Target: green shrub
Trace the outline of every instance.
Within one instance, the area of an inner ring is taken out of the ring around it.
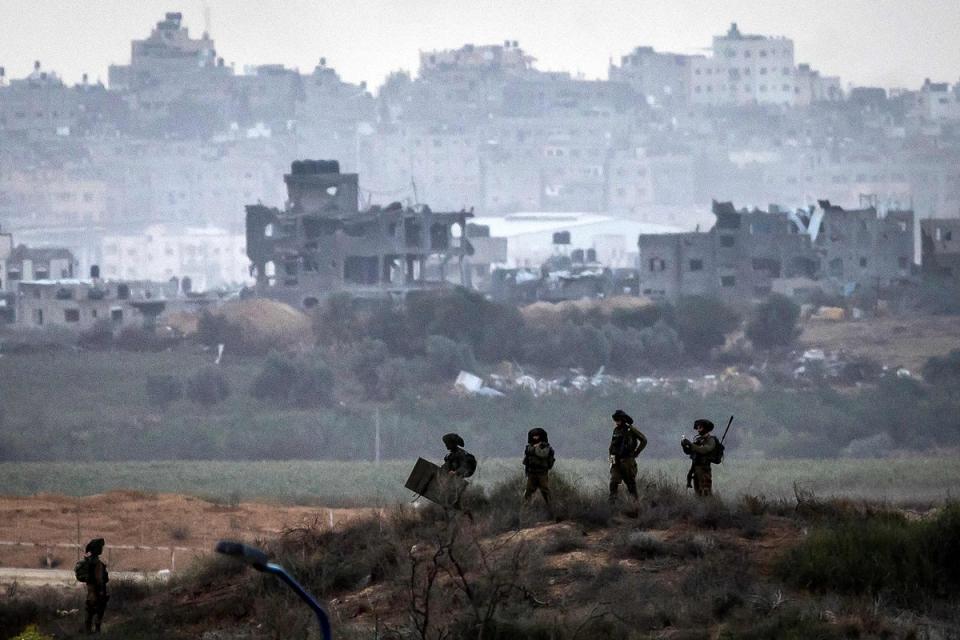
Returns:
[[[183,398],[183,384],[172,375],[148,375],[146,381],[146,392],[148,401],[152,406],[165,407],[169,404]]]
[[[801,331],[798,326],[800,307],[787,297],[780,294],[771,294],[767,299],[757,306],[745,329],[746,335],[755,346],[764,349],[787,346],[793,343]]]
[[[296,378],[291,390],[291,397],[295,405],[302,408],[312,408],[329,405],[333,398],[335,376],[331,368],[321,360],[317,359],[307,362],[301,362]]]
[[[284,401],[288,399],[291,387],[297,375],[297,367],[290,358],[276,352],[271,352],[266,359],[262,368],[253,381],[251,388],[251,393],[255,398],[279,401]]]
[[[442,335],[432,335],[427,337],[426,345],[427,361],[430,370],[433,376],[438,379],[447,379],[463,370],[471,371],[476,370],[476,364],[470,345],[459,343]]]
[[[901,517],[865,517],[845,519],[832,526],[823,526],[812,531],[802,543],[785,554],[776,566],[777,573],[791,584],[818,592],[835,592],[883,596],[899,604],[918,605],[930,598],[944,597],[960,588],[960,503],[950,503],[934,518],[928,521],[911,521]]]
[[[673,311],[670,324],[677,331],[686,352],[695,357],[707,356],[712,349],[723,345],[727,335],[739,325],[740,317],[736,312],[717,299],[703,296],[686,296],[679,299]]]
[[[193,402],[206,406],[212,406],[226,399],[230,393],[229,384],[226,377],[219,368],[211,366],[200,370],[188,379],[186,387],[186,395]]]
[[[314,356],[306,356],[296,359],[273,352],[268,356],[263,367],[252,383],[251,392],[257,399],[266,399],[278,402],[291,402],[298,407],[307,408],[328,405],[332,399],[335,385],[335,377],[333,372],[324,361]]]
[[[924,380],[931,384],[946,384],[950,383],[955,384],[960,381],[960,349],[955,349],[945,356],[939,357],[935,356],[930,358],[923,366],[922,373]]]

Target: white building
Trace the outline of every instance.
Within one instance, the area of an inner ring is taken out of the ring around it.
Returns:
[[[179,228],[159,224],[148,227],[142,234],[103,236],[101,256],[101,273],[104,278],[163,282],[174,278],[189,277],[195,292],[219,287],[252,284],[254,280],[250,277],[245,235],[214,228]]]
[[[520,212],[501,217],[478,217],[471,220],[471,224],[489,227],[491,238],[505,238],[507,243],[505,266],[509,268],[523,267],[536,268],[553,255],[564,254],[575,249],[595,250],[597,261],[607,266],[615,268],[635,268],[638,253],[635,239],[641,234],[660,233],[674,233],[684,230],[679,227],[633,221],[595,213],[557,212]],[[559,234],[558,240],[569,241],[564,244],[554,244],[555,234]]]
[[[790,38],[742,34],[734,22],[725,35],[713,37],[712,56],[691,56],[690,69],[689,99],[692,104],[714,105],[769,104],[791,106],[795,101],[795,77],[794,44]]]
[[[960,120],[960,83],[951,88],[948,83],[932,83],[928,77],[917,96],[917,103],[915,111],[920,117],[931,122],[952,121]]]

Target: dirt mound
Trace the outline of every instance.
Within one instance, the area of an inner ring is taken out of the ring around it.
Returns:
[[[649,298],[620,296],[603,299],[595,299],[585,298],[578,300],[558,303],[538,302],[523,307],[520,311],[527,321],[538,322],[553,322],[559,320],[566,313],[575,309],[583,313],[598,312],[606,316],[611,315],[616,309],[636,309],[648,307],[654,304]]]
[[[284,303],[265,299],[251,299],[228,302],[207,311],[213,315],[225,318],[229,322],[241,327],[242,336],[245,341],[268,340],[275,344],[290,345],[312,342],[312,321],[307,315]],[[203,311],[192,313],[183,312],[169,315],[165,323],[187,335],[197,332],[200,315]]]

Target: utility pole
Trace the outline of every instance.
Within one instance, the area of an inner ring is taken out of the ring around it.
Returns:
[[[376,466],[379,466],[380,462],[381,440],[380,430],[381,422],[380,410],[378,406],[375,410],[375,424],[374,461]]]

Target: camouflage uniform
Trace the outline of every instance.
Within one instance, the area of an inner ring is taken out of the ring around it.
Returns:
[[[546,431],[541,428],[534,428],[528,434],[528,443],[525,449],[523,462],[526,476],[526,487],[523,500],[528,501],[538,489],[549,507],[550,501],[550,492],[548,480],[549,471],[553,466],[555,459],[554,449],[549,444]],[[539,442],[533,443],[534,436],[538,436]]]
[[[441,472],[452,473],[462,478],[470,477],[476,471],[476,458],[463,449],[464,441],[457,433],[448,433],[443,436],[442,440],[449,452],[444,458],[443,464],[441,467]]]
[[[100,632],[102,621],[109,598],[107,591],[107,584],[109,577],[106,566],[99,558],[103,545],[101,538],[88,544],[87,549],[88,556],[87,561],[91,566],[88,573],[87,590],[85,605],[86,614],[84,628],[86,633]]]
[[[647,438],[633,426],[633,421],[628,415],[618,410],[614,415],[614,420],[621,420],[613,430],[609,451],[611,459],[609,491],[609,498],[611,502],[615,501],[621,482],[625,484],[630,495],[636,500],[638,496],[636,481],[637,471],[636,457],[647,446]]]
[[[712,455],[717,445],[717,438],[708,432],[703,435],[698,435],[693,442],[685,442],[683,446],[684,452],[691,457],[692,463],[688,478],[688,488],[691,482],[696,494],[702,497],[712,496],[712,478],[711,461]]]
[[[444,462],[440,468],[440,479],[448,506],[460,508],[461,499],[467,483],[462,480],[473,475],[477,466],[476,458],[463,449],[464,441],[457,433],[447,433],[442,439],[449,452],[444,458]],[[450,482],[446,480],[452,475],[458,478],[458,482]]]

